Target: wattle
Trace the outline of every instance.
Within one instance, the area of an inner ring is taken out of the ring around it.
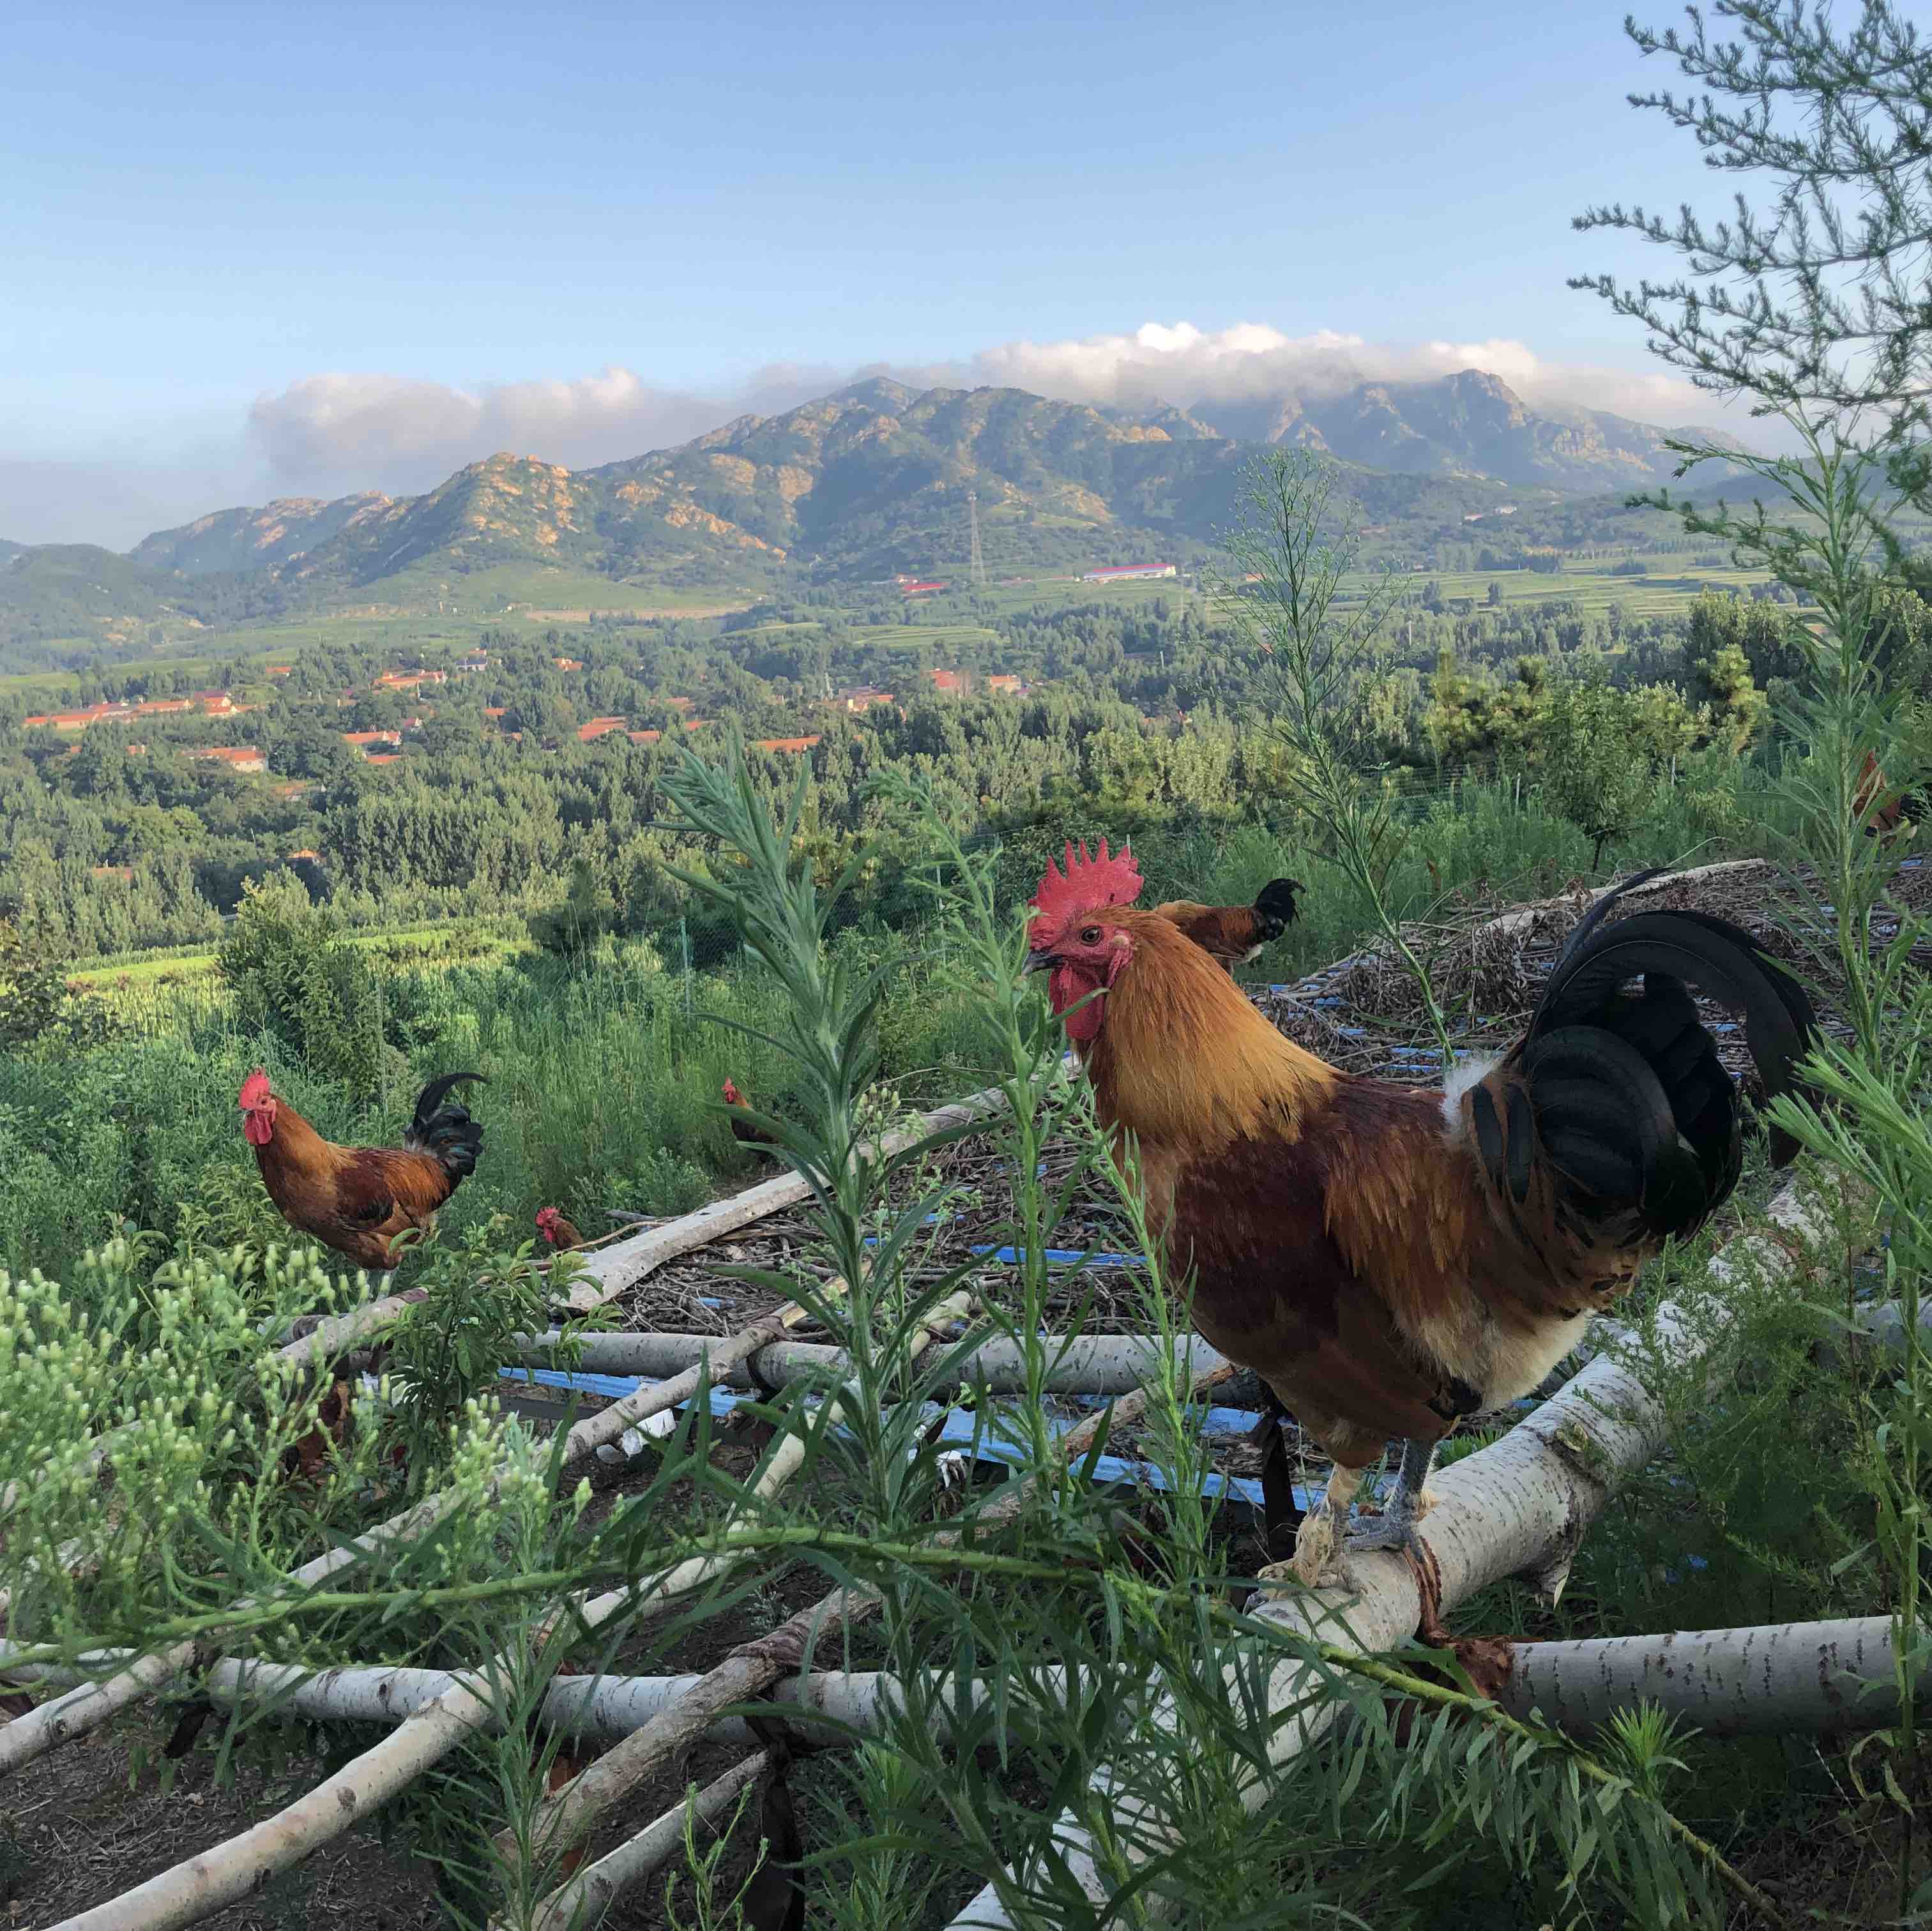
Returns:
[[[1054,1011],[1061,1016],[1070,1038],[1083,1045],[1091,1042],[1100,1030],[1102,1015],[1101,1000],[1094,1000],[1076,1012],[1068,1012],[1096,989],[1094,983],[1070,965],[1064,963],[1054,967],[1049,978],[1049,996]]]

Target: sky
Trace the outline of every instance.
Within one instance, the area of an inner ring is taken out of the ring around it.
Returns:
[[[1678,79],[1624,38],[1622,0],[1498,0],[1483,10],[1386,0],[1260,6],[718,4],[332,0],[316,7],[13,0],[0,74],[0,538],[129,545],[149,529],[273,496],[418,490],[499,448],[584,467],[682,440],[742,412],[782,408],[880,370],[917,381],[1005,382],[1075,400],[1172,401],[1484,367],[1536,404],[1585,403],[1656,421],[1728,421],[1646,355],[1641,333],[1564,280],[1580,271],[1659,272],[1666,258],[1619,236],[1573,232],[1570,219],[1593,201],[1714,205],[1720,198],[1690,140],[1625,97]]]

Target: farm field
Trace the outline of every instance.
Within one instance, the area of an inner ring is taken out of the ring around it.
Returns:
[[[1565,560],[1560,572],[1546,574],[1524,571],[1409,573],[1418,595],[1423,582],[1438,583],[1444,599],[1468,599],[1484,607],[1492,583],[1499,586],[1504,604],[1535,604],[1556,598],[1574,599],[1585,614],[1600,615],[1618,604],[1634,619],[1681,613],[1696,596],[1709,590],[1744,596],[1772,580],[1768,571],[1692,563],[1688,557],[1665,554],[1636,556],[1646,566],[1644,575],[1613,574],[1618,557]],[[1365,574],[1348,580],[1348,588],[1358,595],[1377,580]]]

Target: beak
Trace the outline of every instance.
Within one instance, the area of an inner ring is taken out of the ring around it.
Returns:
[[[1029,951],[1023,970],[1027,974],[1051,968],[1058,963],[1057,957],[1048,950]]]

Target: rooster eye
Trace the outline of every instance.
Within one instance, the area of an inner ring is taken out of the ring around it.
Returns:
[[[1098,943],[1101,935],[1099,928],[1090,926],[1084,929],[1080,934],[1080,941],[1083,945],[1092,946]]]

